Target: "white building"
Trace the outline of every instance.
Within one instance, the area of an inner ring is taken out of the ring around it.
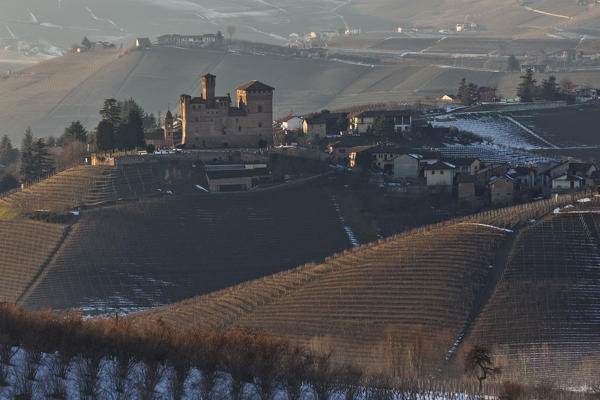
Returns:
[[[424,168],[425,177],[427,182],[427,186],[446,187],[444,188],[452,187],[454,181],[454,177],[456,168],[453,164],[443,161],[439,161],[434,164],[428,166]]]
[[[293,115],[289,115],[287,116],[281,120],[281,125],[282,129],[292,131],[302,130],[304,120],[301,118],[297,116]]]
[[[417,178],[420,173],[420,161],[422,157],[416,154],[403,154],[396,157],[393,161],[393,177],[396,179]]]

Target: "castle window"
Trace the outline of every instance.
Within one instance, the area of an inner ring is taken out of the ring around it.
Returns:
[[[199,121],[198,117],[196,117],[194,118],[195,122],[198,122]]]
[[[263,110],[263,109],[262,105],[258,105],[258,112],[262,112]]]
[[[242,128],[241,130],[241,126],[238,126],[238,131],[241,132]]]
[[[262,126],[262,122],[259,122],[258,125],[259,128],[263,127]]]

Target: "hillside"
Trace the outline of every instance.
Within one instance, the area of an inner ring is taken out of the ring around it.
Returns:
[[[332,109],[369,103],[396,102],[406,99],[436,98],[445,93],[454,93],[462,76],[480,85],[497,85],[500,93],[509,97],[514,93],[520,73],[493,72],[459,67],[424,66],[421,62],[411,61],[378,66],[358,65],[330,60],[319,60],[271,55],[254,55],[203,49],[196,50],[158,47],[148,52],[133,51],[119,58],[117,51],[108,50],[61,57],[21,70],[9,77],[0,79],[0,92],[11,95],[0,97],[0,134],[7,134],[18,143],[27,126],[31,126],[35,136],[61,135],[65,126],[79,118],[90,130],[99,122],[98,112],[105,98],[134,98],[147,111],[156,113],[170,108],[178,111],[179,94],[186,93],[197,95],[201,92],[200,78],[202,74],[209,72],[217,74],[217,93],[233,93],[236,86],[251,79],[259,79],[275,87],[275,117],[281,117],[291,112],[304,113],[324,108]],[[600,87],[600,74],[593,72],[574,72],[567,74],[557,74],[559,80],[567,76],[574,82],[583,82]]]
[[[600,357],[598,312],[600,245],[598,233],[600,225],[598,201],[592,205],[581,210],[566,209],[526,228],[517,237],[506,269],[489,302],[474,325],[473,332],[469,339],[470,343],[484,343],[495,346],[509,375],[508,379],[518,381],[527,368],[527,376],[542,382],[550,376],[561,376],[561,380],[574,385],[593,380],[598,374],[597,362]]]
[[[181,300],[291,268],[302,263],[321,259],[329,254],[351,246],[322,180],[280,190],[234,195],[204,195],[188,181],[189,189],[156,178],[156,173],[146,170],[121,171],[114,182],[117,197],[124,201],[131,192],[138,196],[130,202],[122,201],[95,208],[83,208],[70,227],[68,234],[52,259],[24,292],[22,287],[10,288],[15,295],[5,297],[29,307],[61,309],[78,308],[88,315],[109,314],[116,311],[128,312]],[[162,188],[162,192],[175,191],[174,195],[162,195],[156,190]],[[149,197],[152,193],[159,194],[158,199]]]
[[[513,0],[492,1],[454,0],[437,0],[426,2],[411,0],[394,1],[390,0],[329,0],[325,1],[307,0],[291,2],[285,0],[257,1],[246,0],[225,3],[214,0],[165,1],[145,0],[124,3],[117,0],[74,0],[57,2],[42,0],[7,0],[3,2],[0,41],[19,41],[51,45],[44,51],[53,52],[67,49],[86,35],[93,39],[129,43],[138,36],[157,36],[168,32],[191,33],[213,32],[219,29],[225,33],[227,25],[237,26],[237,35],[246,39],[276,43],[284,43],[289,34],[353,27],[368,31],[393,31],[399,26],[429,26],[437,28],[450,27],[462,22],[475,22],[484,27],[486,31],[506,36],[527,35],[543,36],[557,28],[576,29],[597,28],[598,7],[578,6],[575,0],[532,0],[522,6]]]
[[[236,327],[267,330],[315,348],[333,350],[337,360],[375,369],[384,368],[392,373],[426,376],[445,366],[445,357],[452,355],[490,295],[502,273],[515,236],[510,228],[525,226],[528,220],[541,217],[561,203],[545,201],[480,214],[463,219],[419,229],[327,258],[323,264],[304,266],[197,298],[135,314],[133,319],[161,321],[177,326]]]

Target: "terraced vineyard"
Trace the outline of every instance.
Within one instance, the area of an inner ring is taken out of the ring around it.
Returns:
[[[60,245],[66,233],[67,226],[15,219],[0,219],[0,273],[2,277],[0,281],[0,301],[17,301],[22,293],[50,260],[54,252]]]
[[[119,169],[103,167],[82,166],[64,171],[27,188],[23,191],[19,191],[0,200],[0,204],[26,212],[34,210],[46,210],[63,211],[72,209],[76,207],[97,205],[117,200],[117,190],[116,183],[119,173]]]
[[[511,228],[522,226],[533,218],[539,218],[571,200],[563,196],[559,201],[544,201],[487,212],[463,219],[422,228],[330,257],[321,264],[312,264],[171,305],[136,314],[133,318],[160,320],[178,326],[243,327],[253,329],[267,329],[282,337],[289,337],[306,345],[333,349],[338,360],[376,369],[386,362],[387,368],[410,368],[405,364],[419,342],[428,344],[423,351],[420,370],[410,372],[416,374],[433,373],[444,365],[444,358],[453,352],[489,295],[488,290],[501,275],[513,235]]]
[[[525,374],[539,381],[560,377],[560,383],[575,385],[591,381],[598,372],[597,365],[600,358],[600,321],[598,317],[600,306],[600,244],[598,234],[600,226],[600,203],[596,199],[592,205],[577,208],[568,208],[525,229],[519,235],[512,250],[508,265],[493,295],[475,325],[469,343],[481,342],[495,346],[497,353],[503,357],[509,379],[518,380]]]
[[[23,299],[23,304],[35,308],[48,306],[57,309],[76,307],[89,314],[106,314],[118,310],[125,312],[161,305],[221,289],[228,286],[281,271],[309,261],[318,260],[332,253],[350,247],[350,242],[337,216],[331,198],[318,186],[327,183],[314,182],[283,190],[233,195],[184,194],[115,205],[84,211],[54,260],[32,290]]]

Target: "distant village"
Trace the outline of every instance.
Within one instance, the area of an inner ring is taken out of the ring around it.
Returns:
[[[170,154],[168,149],[179,148],[188,151],[202,150],[207,162],[207,175],[211,191],[248,190],[269,181],[269,154],[278,154],[328,164],[328,168],[363,177],[380,190],[401,195],[450,195],[462,206],[474,209],[524,202],[553,195],[591,189],[600,183],[600,171],[592,164],[541,157],[524,160],[478,154],[483,139],[468,132],[461,132],[453,127],[432,127],[426,116],[445,111],[437,106],[404,107],[400,109],[370,108],[347,112],[323,111],[306,115],[289,115],[272,123],[273,88],[259,81],[251,81],[238,87],[235,102],[228,96],[215,95],[216,76],[208,74],[203,77],[203,93],[201,97],[181,96],[181,114],[167,112],[163,129],[146,133],[146,144],[158,154]],[[287,178],[307,176],[315,171],[305,166],[288,172]],[[234,148],[247,155],[222,157],[218,152],[230,153]],[[461,144],[459,152],[453,147],[445,147],[446,143]],[[248,157],[256,148],[263,157]]]

